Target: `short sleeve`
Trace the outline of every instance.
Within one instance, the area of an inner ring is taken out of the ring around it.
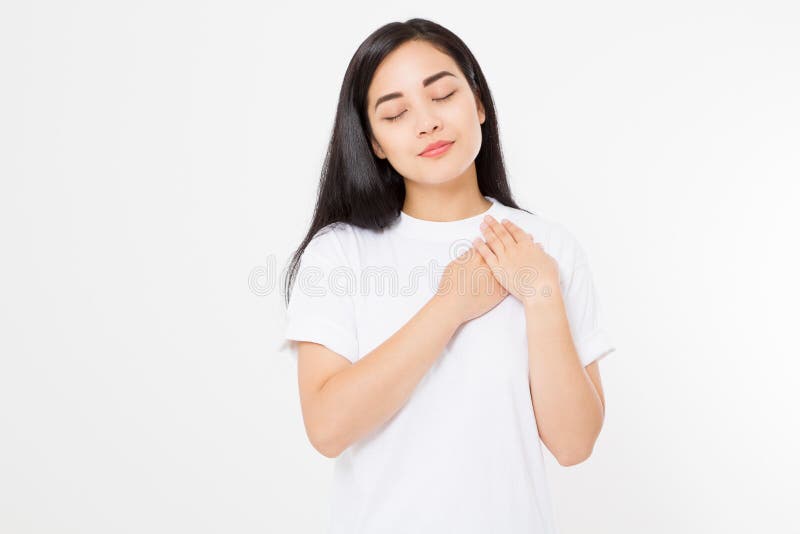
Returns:
[[[585,252],[580,244],[573,237],[571,245],[573,252],[570,256],[572,265],[571,269],[566,270],[566,280],[561,280],[562,292],[570,328],[575,346],[581,362],[584,367],[616,350],[602,323],[602,316],[599,298]]]
[[[286,317],[283,347],[290,347],[293,360],[297,359],[297,345],[293,341],[310,341],[324,345],[352,362],[358,360],[358,343],[354,309],[355,287],[355,274],[346,261],[341,247],[332,232],[315,235],[303,251],[292,287]]]

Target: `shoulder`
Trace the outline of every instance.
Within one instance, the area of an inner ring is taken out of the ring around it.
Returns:
[[[363,229],[345,222],[335,222],[327,225],[318,230],[309,242],[305,250],[310,255],[331,261],[337,264],[350,264],[354,251],[358,250],[357,243]]]

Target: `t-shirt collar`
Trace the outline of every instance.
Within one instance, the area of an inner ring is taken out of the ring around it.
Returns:
[[[459,239],[471,239],[482,236],[480,225],[486,215],[491,215],[499,221],[501,205],[494,197],[484,195],[484,198],[492,203],[488,209],[476,215],[462,219],[451,221],[432,221],[415,218],[401,211],[397,221],[395,229],[398,233],[411,237],[432,241]]]

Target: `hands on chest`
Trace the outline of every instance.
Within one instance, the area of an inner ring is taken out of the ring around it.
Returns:
[[[489,311],[510,294],[524,302],[537,298],[546,297],[550,292],[560,290],[557,260],[544,251],[541,244],[534,241],[534,237],[507,219],[500,222],[487,215],[481,229],[485,239],[475,238],[472,247],[448,264],[440,281],[437,296],[450,304],[454,313],[464,322],[475,318]]]

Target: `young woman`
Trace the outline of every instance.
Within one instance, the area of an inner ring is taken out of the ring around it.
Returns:
[[[323,455],[336,459],[329,533],[556,533],[543,461],[542,442],[565,467],[587,459],[604,422],[604,401],[597,361],[614,350],[600,323],[599,305],[584,250],[565,226],[519,208],[511,197],[502,160],[495,111],[487,82],[472,53],[456,35],[431,21],[413,19],[380,27],[356,50],[345,75],[311,227],[291,261],[286,289],[288,300],[286,339],[296,347],[302,416],[310,442]]]

